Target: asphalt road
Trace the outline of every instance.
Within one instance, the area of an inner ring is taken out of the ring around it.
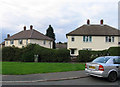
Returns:
[[[5,82],[1,84],[6,85],[120,85],[120,79],[119,79],[115,82],[108,82],[106,79],[94,77],[86,77],[84,78],[77,79],[71,80],[67,80],[59,81],[55,81],[41,82],[32,82],[30,83],[26,82],[28,83],[22,82],[17,83],[19,82],[13,82],[9,83]]]

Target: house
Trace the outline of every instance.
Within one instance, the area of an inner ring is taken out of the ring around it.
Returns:
[[[5,40],[5,47],[8,46],[13,46],[21,48],[26,46],[31,43],[34,44],[38,44],[43,47],[49,48],[53,48],[53,39],[48,37],[49,36],[46,36],[43,34],[32,28],[34,27],[31,25],[29,30],[26,30],[26,26],[24,26],[24,29],[20,32],[17,33],[11,36],[8,34],[6,39]]]
[[[67,49],[67,44],[65,43],[56,43],[56,49]]]
[[[66,35],[66,36],[68,39],[67,49],[71,50],[70,51],[71,56],[76,56],[78,55],[78,51],[81,50],[101,50],[108,49],[110,47],[119,46],[120,42],[119,39],[120,41],[120,30],[117,29],[105,24],[103,24],[103,20],[100,21],[100,24],[90,24],[90,20],[87,20],[87,24],[85,24],[79,27],[71,32],[67,34]]]
[[[5,45],[5,41],[0,44],[0,48],[3,48]]]

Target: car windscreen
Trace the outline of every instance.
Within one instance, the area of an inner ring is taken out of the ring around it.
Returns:
[[[97,58],[91,62],[95,63],[105,63],[111,58],[103,57],[99,57]]]

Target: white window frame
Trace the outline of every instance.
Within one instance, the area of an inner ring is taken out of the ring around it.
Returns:
[[[114,42],[114,36],[106,36],[105,38],[105,42]]]
[[[83,42],[92,42],[92,36],[83,36]]]
[[[26,41],[26,44],[28,44],[28,38]]]
[[[92,48],[83,48],[83,50],[92,50]]]
[[[43,44],[46,45],[46,40],[45,41],[44,39]]]
[[[8,45],[8,41],[6,41],[6,45]]]
[[[19,45],[22,45],[23,44],[23,40],[21,39],[18,40]],[[22,41],[22,43],[19,42]]]
[[[73,42],[75,41],[75,37],[73,35],[71,38],[72,43]]]
[[[14,40],[10,40],[10,44],[13,45],[14,44]]]

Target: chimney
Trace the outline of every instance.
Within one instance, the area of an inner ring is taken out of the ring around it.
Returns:
[[[10,37],[10,34],[7,34],[7,38]]]
[[[103,25],[103,19],[101,19],[100,22],[101,25]]]
[[[88,19],[87,21],[87,25],[89,25],[90,24],[90,20]]]
[[[23,27],[25,32],[26,29],[26,26]]]
[[[33,28],[32,24],[31,26],[30,24],[30,30],[34,29]]]

